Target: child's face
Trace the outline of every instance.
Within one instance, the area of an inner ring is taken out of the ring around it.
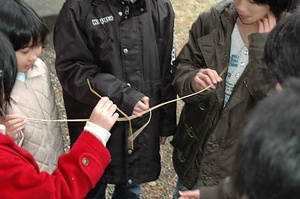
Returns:
[[[243,23],[249,25],[256,23],[260,20],[264,18],[270,11],[270,9],[269,5],[265,4],[258,4],[256,3],[252,0],[234,0],[234,4],[237,11],[239,15],[239,17],[242,22]]]
[[[40,55],[42,51],[42,44],[38,44],[37,46],[33,46],[31,41],[28,46],[19,50],[16,51],[16,55],[18,64],[18,72],[26,72],[33,67],[33,65],[36,60]]]

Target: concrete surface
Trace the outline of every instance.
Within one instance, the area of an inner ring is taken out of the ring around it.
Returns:
[[[56,19],[59,12],[64,2],[64,0],[23,0],[26,2],[32,7],[46,24],[49,30],[50,31],[48,36],[46,42],[52,45],[53,43],[53,30]]]

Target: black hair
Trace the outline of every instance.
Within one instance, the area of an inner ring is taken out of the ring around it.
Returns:
[[[292,2],[290,7],[289,12],[291,12],[291,13],[297,10],[299,6],[300,2],[300,0],[293,0],[293,2]]]
[[[0,0],[0,31],[7,35],[9,39],[12,43],[14,50],[16,51],[23,48],[28,46],[31,41],[33,41],[33,46],[37,45],[41,42],[43,44],[48,33],[48,30],[45,24],[40,18],[37,14],[25,1],[21,0]]]
[[[279,22],[271,32],[269,33],[267,41],[265,45],[264,56],[265,61],[266,65],[271,73],[276,78],[278,82],[282,84],[284,80],[291,76],[295,77],[299,77],[300,69],[300,11],[295,11],[292,15],[288,16]]]
[[[1,94],[0,101],[0,107],[3,108],[3,106],[7,101],[9,104],[10,99],[10,95],[16,79],[17,71],[17,60],[15,52],[10,42],[6,36],[0,32],[0,96]]]
[[[238,145],[237,152],[236,161],[234,165],[233,182],[238,199],[245,194],[250,199],[298,199],[300,195],[300,130],[300,79],[296,78],[289,81],[284,89],[280,92],[275,93],[261,101],[255,108],[249,119]]]
[[[294,0],[255,0],[253,1],[257,4],[262,4],[269,5],[271,11],[275,16],[278,21],[281,17],[282,13],[285,13],[283,12],[288,11],[291,5]]]

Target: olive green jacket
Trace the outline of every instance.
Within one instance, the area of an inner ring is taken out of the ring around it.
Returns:
[[[226,106],[223,108],[224,98],[224,94],[226,79],[226,71],[222,77],[223,80],[214,91],[207,91],[188,98],[184,99],[185,104],[181,113],[180,119],[177,132],[174,136],[172,143],[174,147],[173,156],[173,162],[175,170],[180,179],[187,188],[192,188],[198,181],[201,186],[211,186],[219,184],[221,180],[230,175],[231,167],[234,157],[234,149],[240,133],[239,129],[241,128],[245,118],[258,101],[265,97],[267,93],[273,85],[271,78],[267,77],[266,69],[263,63],[263,52],[267,34],[261,34],[257,33],[249,36],[249,62],[238,81]],[[237,13],[233,6],[232,1],[225,0],[215,5],[208,11],[201,14],[191,27],[189,40],[180,53],[177,58],[177,64],[174,70],[174,76],[173,85],[180,97],[188,95],[197,91],[194,87],[193,78],[201,68],[210,68],[215,70],[220,74],[225,71],[229,62],[231,40],[231,36],[237,17]],[[201,199],[203,199],[205,191],[201,188]]]

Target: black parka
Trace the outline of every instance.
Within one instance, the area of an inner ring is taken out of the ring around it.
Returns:
[[[174,13],[169,0],[139,0],[133,5],[129,1],[111,0],[67,0],[59,14],[55,28],[54,37],[56,56],[56,71],[63,88],[64,99],[68,118],[88,118],[93,108],[99,99],[88,89],[87,78],[91,82],[92,88],[102,96],[108,96],[126,115],[131,115],[135,104],[144,96],[150,97],[150,107],[175,98],[175,93],[171,85],[172,78],[171,73],[171,61],[174,54],[173,41]],[[112,135],[107,145],[112,157],[112,161],[101,181],[115,184],[126,183],[133,185],[157,179],[160,172],[159,137],[172,135],[176,127],[176,104],[173,103],[154,111],[150,123],[142,133],[134,140],[134,149],[128,148],[127,138],[128,134],[128,122],[117,122],[111,131]],[[84,123],[75,123],[69,122],[69,129],[72,143],[76,140],[83,127]],[[132,121],[134,131],[146,123],[149,113],[141,118]]]

